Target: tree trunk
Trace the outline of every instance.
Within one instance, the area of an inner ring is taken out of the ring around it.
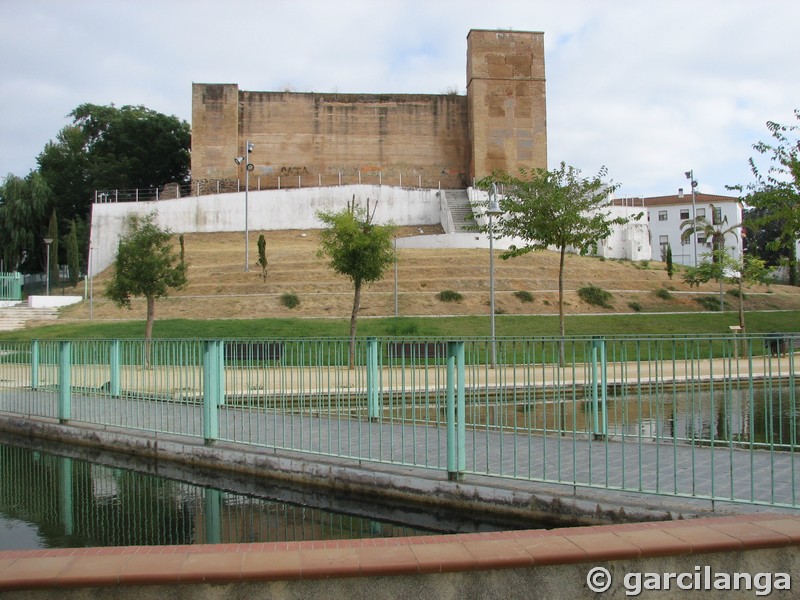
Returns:
[[[740,272],[740,276],[738,280],[739,302],[739,318],[740,334],[744,334],[745,330],[745,320],[744,305],[743,282],[743,273]]]
[[[357,318],[360,307],[361,289],[362,285],[360,281],[354,283],[354,301],[351,315],[350,324],[349,358],[349,369],[355,369],[355,343],[357,323]]]
[[[561,366],[565,364],[565,350],[564,346],[565,328],[564,301],[564,288],[563,277],[566,251],[566,247],[562,245],[560,249],[560,257],[558,279],[558,297],[559,319],[559,334],[560,338],[559,343],[559,358]]]
[[[147,297],[147,311],[145,337],[145,367],[150,369],[151,363],[151,345],[153,326],[155,315],[155,297]]]

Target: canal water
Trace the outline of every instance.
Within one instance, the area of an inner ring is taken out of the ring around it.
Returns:
[[[79,456],[83,451],[59,448],[73,456],[43,450],[32,441],[14,440],[14,444],[0,443],[0,550],[79,547],[274,542],[387,537],[544,527],[540,524],[493,521],[484,514],[479,521],[465,515],[441,514],[429,510],[383,505],[370,500],[336,497],[317,491],[280,488],[254,478],[237,480],[214,474],[192,473],[179,466],[167,465],[162,470],[171,471],[171,478],[130,469],[130,458],[95,452],[92,461]],[[153,465],[142,464],[142,468],[153,470]],[[216,480],[214,485],[206,485],[209,479]]]

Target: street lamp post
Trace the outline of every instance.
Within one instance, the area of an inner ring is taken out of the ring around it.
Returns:
[[[49,296],[50,294],[50,247],[52,242],[54,241],[53,238],[44,238],[44,243],[45,241],[47,251],[46,264],[46,295]]]
[[[491,368],[495,368],[496,364],[496,349],[495,310],[494,275],[493,236],[493,217],[502,213],[497,196],[497,189],[495,183],[492,183],[489,193],[489,204],[486,211],[488,218],[489,248],[490,268],[490,306],[491,350]]]
[[[248,217],[249,201],[249,173],[254,169],[254,165],[250,161],[250,156],[255,146],[248,140],[245,147],[245,155],[233,159],[237,165],[245,163],[245,264],[244,271],[249,272],[249,221]]]
[[[694,266],[697,269],[697,233],[696,228],[697,224],[696,205],[696,192],[697,182],[694,178],[693,170],[685,172],[686,178],[690,180],[691,191],[692,195],[692,218],[694,227],[693,238]]]

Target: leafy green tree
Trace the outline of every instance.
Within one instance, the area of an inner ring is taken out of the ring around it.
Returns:
[[[155,300],[168,296],[170,289],[183,289],[187,284],[187,264],[179,260],[172,246],[170,232],[159,228],[155,223],[155,212],[143,217],[132,214],[128,219],[128,230],[119,243],[114,265],[113,273],[106,288],[106,295],[119,306],[131,307],[131,299],[135,297],[145,297],[147,304],[145,339],[149,341],[152,337],[153,324],[155,317]]]
[[[564,289],[565,256],[568,249],[574,249],[583,254],[595,250],[599,242],[611,235],[613,226],[627,224],[631,219],[622,217],[612,218],[607,210],[611,203],[610,195],[619,186],[602,181],[608,173],[604,167],[592,178],[581,177],[581,171],[562,162],[558,168],[551,171],[543,169],[521,170],[519,178],[501,173],[497,173],[481,181],[478,186],[487,189],[494,183],[501,185],[504,191],[499,201],[503,215],[495,221],[493,228],[495,237],[521,238],[523,245],[511,245],[508,251],[501,254],[501,258],[506,259],[554,246],[560,254],[558,279],[559,330],[561,336],[565,336]]]
[[[0,257],[3,261],[3,268],[8,271],[41,272],[45,267],[46,254],[43,240],[46,220],[51,208],[52,194],[45,180],[36,172],[31,172],[27,177],[22,178],[9,174],[0,187]]]
[[[59,132],[54,140],[48,143],[38,157],[38,171],[54,192],[54,205],[64,223],[76,219],[88,223],[95,190],[107,189],[128,189],[153,190],[169,183],[186,181],[189,173],[191,132],[189,124],[174,116],[167,116],[141,106],[103,106],[83,103],[69,114],[73,121]],[[78,227],[79,245],[84,256],[88,243],[88,228]]]
[[[350,321],[349,366],[354,368],[357,319],[360,306],[363,285],[382,279],[385,271],[394,261],[393,241],[394,227],[390,225],[377,225],[373,223],[374,211],[370,213],[368,199],[366,210],[356,205],[355,196],[352,203],[344,210],[337,212],[318,212],[317,216],[326,226],[321,235],[321,246],[317,256],[328,256],[329,266],[335,271],[350,278],[354,288],[354,298]]]
[[[750,255],[745,255],[739,260],[735,259],[729,255],[723,246],[716,246],[709,255],[706,255],[697,267],[688,267],[684,273],[683,280],[691,287],[714,280],[736,284],[738,288],[738,302],[739,324],[743,333],[745,329],[745,313],[744,306],[745,296],[743,290],[743,284],[765,284],[768,280],[768,270],[763,260]],[[722,309],[724,311],[724,300],[721,296]]]
[[[715,274],[713,278],[719,282],[720,306],[720,311],[724,311],[724,298],[723,283],[725,279],[725,269],[730,267],[729,261],[723,260],[723,258],[729,256],[725,247],[726,236],[732,235],[737,238],[741,225],[737,224],[728,225],[727,215],[718,223],[709,222],[704,216],[686,220],[681,223],[681,236],[682,242],[687,243],[692,235],[701,235],[710,241],[712,249],[710,256],[712,265],[716,265]],[[715,211],[713,203],[710,207],[713,215]]]
[[[69,272],[69,281],[71,286],[74,287],[77,285],[80,271],[80,256],[78,247],[77,232],[77,228],[74,219],[71,224],[67,242],[67,261]]]
[[[772,249],[784,248],[789,257],[790,285],[798,285],[797,262],[797,241],[800,237],[800,124],[787,125],[769,121],[766,125],[772,137],[771,142],[758,142],[753,146],[757,153],[767,159],[767,167],[761,166],[756,159],[751,157],[749,161],[755,181],[744,188],[748,192],[742,200],[749,206],[763,211],[759,224],[780,223],[780,234],[769,243]],[[796,119],[800,121],[800,110],[796,109],[794,113]],[[742,186],[732,186],[731,189],[743,190]]]
[[[50,267],[49,279],[51,288],[56,286],[60,283],[59,258],[59,234],[58,221],[55,209],[53,209],[50,219],[47,231],[47,238],[52,240],[49,246],[50,257],[49,258],[49,269]]]

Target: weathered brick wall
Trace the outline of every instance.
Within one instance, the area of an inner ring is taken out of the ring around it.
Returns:
[[[546,98],[543,33],[502,31],[471,30],[468,36],[467,82],[472,150],[471,172],[479,178],[500,169],[514,174],[521,168],[547,168]]]
[[[469,186],[473,178],[488,175],[495,169],[517,170],[519,166],[546,167],[546,140],[543,35],[539,33],[484,31],[472,30],[468,36],[467,97],[457,95],[255,92],[239,90],[236,84],[193,84],[192,177],[206,192],[216,191],[220,179],[224,188],[231,188],[244,179],[244,165],[237,166],[233,159],[242,154],[247,140],[256,145],[249,161],[255,166],[250,175],[251,186],[262,188],[363,183],[453,188]]]

